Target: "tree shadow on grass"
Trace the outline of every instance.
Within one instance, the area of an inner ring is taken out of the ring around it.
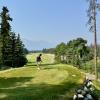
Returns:
[[[40,66],[45,66],[43,67],[53,65],[57,65],[59,63],[43,63],[45,64],[41,64]],[[36,62],[34,63],[35,62],[31,63],[29,63],[25,66],[37,66]]]
[[[17,86],[24,84],[24,83],[29,81],[35,77],[14,77],[10,78],[6,77],[0,77],[0,89],[3,88],[7,88]]]
[[[29,62],[25,65],[28,66],[36,66],[36,62]]]
[[[0,94],[2,91],[2,93],[6,95],[6,96],[0,99],[1,100],[72,100],[73,95],[75,91],[75,88],[79,87],[79,84],[71,82],[66,82],[64,83],[59,84],[61,85],[56,85],[41,83],[43,84],[30,84],[26,86],[28,87],[19,87],[12,89],[5,89],[7,90],[3,89],[0,89]]]
[[[98,90],[96,89],[94,93],[95,96],[99,98],[99,100],[100,100],[100,90]]]
[[[48,64],[41,64],[40,66],[41,70],[55,69],[54,68],[56,67],[57,63],[50,63],[52,64],[46,63]],[[29,64],[31,65],[27,65],[27,68],[29,66],[31,68],[37,68],[37,64]],[[53,65],[54,65],[54,66],[53,67]]]

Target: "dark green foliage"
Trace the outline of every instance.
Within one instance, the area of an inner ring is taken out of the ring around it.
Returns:
[[[68,63],[66,64],[71,64],[75,66],[81,67],[83,65],[81,64],[92,59],[93,57],[93,55],[90,48],[87,46],[86,47],[87,41],[81,38],[77,38],[77,39],[69,41],[67,44],[63,43],[62,43],[58,45],[57,46],[55,52],[56,61],[61,62]]]
[[[100,45],[98,43],[97,48],[97,57],[100,58]],[[94,48],[94,47],[91,43],[90,47],[93,54]]]
[[[16,34],[13,32],[11,32],[11,27],[9,23],[9,21],[12,21],[12,17],[11,19],[8,13],[10,11],[6,8],[8,7],[3,7],[1,14],[1,22],[0,26],[1,24],[0,33],[0,63],[3,65],[14,67],[19,67],[24,66],[27,62],[27,60],[25,56],[25,51],[24,46],[20,38],[20,36],[19,33],[17,37]]]
[[[25,65],[27,62],[27,60],[24,53],[24,46],[20,38],[20,37],[19,33],[18,36],[16,40],[16,48],[15,52],[16,60],[15,58],[16,61],[15,66],[19,66],[18,67]]]
[[[97,57],[100,58],[100,44],[97,44]],[[90,47],[92,54],[94,51],[94,47],[92,43],[89,47]]]
[[[51,48],[47,49],[45,47],[42,51],[43,53],[47,53],[54,54],[55,52],[55,48]]]
[[[23,48],[23,50],[24,54],[28,54],[29,52],[30,51],[26,48]]]
[[[15,33],[12,32],[11,34],[11,38],[9,42],[8,43],[10,48],[9,49],[7,54],[8,54],[6,59],[4,63],[5,65],[13,67],[19,67],[24,66],[27,62],[27,60],[24,53],[24,46],[21,41],[20,39],[20,35],[19,34],[17,38],[15,34]]]
[[[66,48],[66,44],[62,42],[61,44],[60,42],[60,44],[56,46],[55,53],[55,57],[56,61],[61,62],[65,62],[65,58]]]
[[[23,66],[28,62],[25,56],[19,56],[19,57],[16,61],[15,66],[19,67]]]
[[[29,53],[41,53],[43,51],[41,50],[33,50],[29,51]]]
[[[13,61],[13,62],[12,64],[12,60],[9,60],[5,62],[5,65],[15,67],[20,67],[24,66],[27,62],[27,60],[25,56],[18,56],[20,57],[16,57]]]
[[[8,44],[7,44],[9,40],[10,36],[9,31],[10,33],[11,27],[9,23],[9,21],[12,21],[12,17],[11,19],[8,13],[10,11],[6,8],[8,7],[3,7],[2,10],[1,15],[0,13],[1,18],[1,22],[0,26],[1,24],[0,38],[1,42],[0,40],[1,44],[1,56],[2,64],[4,64],[6,56],[7,56],[7,49],[6,49]]]

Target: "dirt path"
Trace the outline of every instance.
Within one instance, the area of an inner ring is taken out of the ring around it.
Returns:
[[[95,75],[88,73],[84,74],[86,75],[86,79],[95,80]]]

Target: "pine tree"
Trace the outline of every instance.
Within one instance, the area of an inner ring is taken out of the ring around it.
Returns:
[[[14,67],[15,65],[14,66],[15,60],[15,56],[16,44],[16,36],[14,32],[12,32],[11,37],[11,44],[12,42],[11,47],[11,52],[12,50],[11,55],[11,59],[12,63],[11,66]]]
[[[20,67],[26,64],[27,62],[27,60],[24,53],[24,46],[20,38],[20,37],[19,33],[18,36],[16,40],[16,44],[14,45],[16,45],[15,52],[15,65],[16,67]]]
[[[14,61],[15,57],[15,52],[16,44],[15,46],[16,42],[16,36],[14,32],[10,32],[10,35],[9,40],[7,44],[6,51],[7,49],[6,53],[7,53],[6,59],[4,64],[8,66],[14,67],[14,65],[15,59]]]
[[[0,29],[0,66],[2,62],[2,51],[1,53],[2,45],[1,34],[1,26]]]
[[[9,23],[9,21],[12,21],[12,17],[11,19],[8,13],[10,11],[6,8],[8,7],[3,7],[2,11],[0,17],[1,15],[1,20],[0,35],[0,60],[2,63],[2,65],[4,65],[12,67],[20,67],[26,64],[27,62],[27,60],[24,53],[24,46],[20,38],[20,36],[19,33],[17,37],[16,34],[13,32],[11,32],[11,27]]]
[[[12,21],[12,17],[11,19],[8,13],[9,11],[7,7],[3,7],[2,10],[0,17],[1,15],[1,32],[0,33],[1,39],[0,43],[1,41],[1,56],[2,64],[4,64],[7,57],[7,44],[9,40],[11,27],[9,23],[9,21]]]

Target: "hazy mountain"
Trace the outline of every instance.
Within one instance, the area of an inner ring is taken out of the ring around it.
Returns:
[[[52,48],[56,46],[56,43],[53,43],[55,44],[45,41],[40,40],[42,41],[34,41],[26,39],[22,39],[23,42],[26,48],[30,50],[42,50],[44,48]]]

